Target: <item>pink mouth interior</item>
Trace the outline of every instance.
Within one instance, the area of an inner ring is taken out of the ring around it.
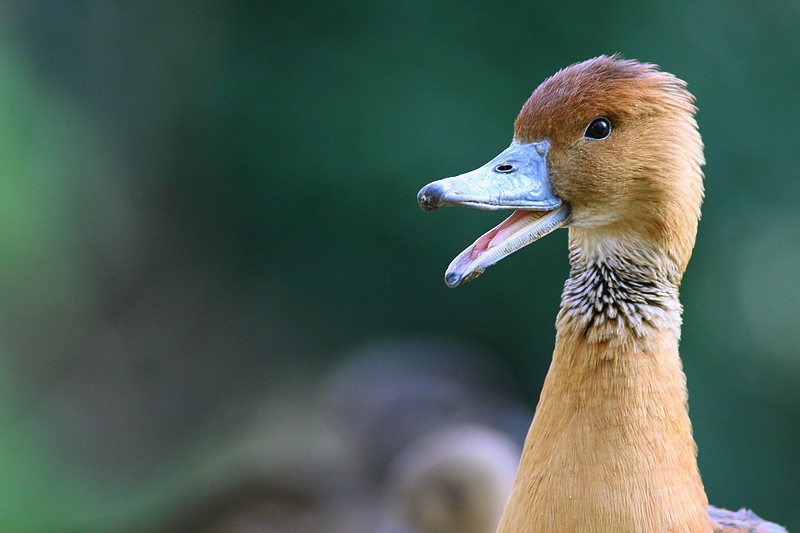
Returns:
[[[534,216],[538,219],[545,214],[544,212],[536,212],[519,210],[515,210],[510,216],[495,227],[477,239],[471,248],[469,259],[474,261],[490,248],[504,239],[513,229],[514,224],[524,218]]]

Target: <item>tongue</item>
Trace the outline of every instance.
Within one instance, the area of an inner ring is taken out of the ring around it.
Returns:
[[[522,222],[528,222],[545,216],[548,212],[542,212],[523,210],[515,210],[509,217],[477,239],[472,245],[455,259],[450,268],[460,272],[466,271],[468,267],[485,253],[494,247],[501,244],[509,235],[518,230]]]
[[[445,274],[446,285],[454,287],[478,277],[487,267],[496,263],[505,257],[567,223],[569,216],[569,209],[565,204],[556,209],[548,211],[516,210],[505,220],[479,238],[452,261]]]
[[[538,213],[527,211],[515,210],[511,216],[510,216],[494,228],[478,238],[472,246],[469,255],[469,260],[475,260],[491,247],[501,242],[514,228],[515,223],[522,219]]]

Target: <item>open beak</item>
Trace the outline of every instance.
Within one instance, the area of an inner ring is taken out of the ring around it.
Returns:
[[[479,238],[452,261],[445,274],[445,283],[452,288],[476,278],[489,266],[567,223],[569,218],[569,207],[552,192],[546,158],[550,144],[545,140],[537,143],[522,144],[515,141],[511,146],[483,166],[470,172],[430,183],[420,190],[417,197],[420,207],[427,212],[433,211],[442,206],[462,206],[488,210],[514,209],[514,213],[497,226]]]

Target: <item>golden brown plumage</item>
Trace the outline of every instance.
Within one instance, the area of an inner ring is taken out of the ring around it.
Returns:
[[[542,83],[524,105],[515,122],[515,138],[525,142],[548,138],[552,145],[548,158],[552,185],[557,195],[573,206],[570,227],[634,235],[662,248],[682,273],[690,256],[696,232],[703,192],[701,167],[704,163],[703,146],[694,117],[694,98],[685,88],[685,83],[674,76],[657,70],[654,65],[613,58],[601,57],[568,67]],[[602,142],[586,142],[583,135],[588,123],[599,116],[608,117],[613,125],[613,134]]]
[[[696,460],[696,450],[687,408],[687,389],[678,350],[682,309],[679,300],[679,286],[694,244],[703,193],[703,147],[694,117],[694,101],[684,82],[650,64],[604,56],[568,67],[542,83],[523,106],[514,126],[515,143],[488,167],[429,185],[420,192],[419,199],[425,209],[458,204],[495,209],[509,196],[502,187],[517,187],[527,171],[543,192],[528,203],[504,202],[519,211],[462,253],[450,266],[447,283],[453,286],[472,279],[499,259],[560,226],[568,226],[571,270],[562,297],[554,356],[524,448],[515,485],[497,532],[676,532],[747,531],[744,520],[761,519],[709,508]],[[594,136],[590,125],[603,118],[611,127]],[[462,184],[468,179],[492,191],[481,198],[477,187]],[[765,531],[784,531],[779,526],[761,521]],[[546,171],[532,150],[546,157]]]

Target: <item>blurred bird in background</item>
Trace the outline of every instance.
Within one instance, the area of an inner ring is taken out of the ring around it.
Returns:
[[[248,433],[238,436],[195,485],[196,498],[182,503],[175,517],[162,527],[164,531],[255,532],[373,531],[380,533],[492,533],[511,490],[530,412],[509,393],[508,378],[495,364],[491,353],[465,342],[438,337],[395,337],[370,342],[348,352],[339,364],[321,379],[319,403],[299,402],[281,407],[270,401],[268,411],[253,419]],[[287,439],[280,447],[275,443]]]

